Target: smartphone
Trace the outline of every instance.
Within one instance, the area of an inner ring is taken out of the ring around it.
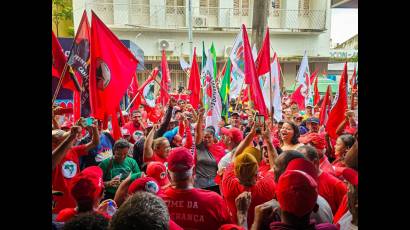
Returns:
[[[85,118],[85,126],[91,126],[93,123],[94,119],[91,117],[87,117],[89,118]]]

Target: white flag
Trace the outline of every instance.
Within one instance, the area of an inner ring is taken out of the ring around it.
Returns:
[[[231,75],[232,81],[231,79],[230,88],[230,98],[234,98],[235,99],[239,96],[242,89],[243,84],[244,80],[244,54],[243,43],[242,30],[240,30],[234,42],[230,56],[232,68]]]
[[[282,115],[281,96],[280,91],[281,93],[280,84],[280,69],[278,58],[275,52],[273,61],[271,64],[271,75],[273,79],[272,85],[273,89],[273,101],[274,113],[274,117],[278,122],[282,120]]]

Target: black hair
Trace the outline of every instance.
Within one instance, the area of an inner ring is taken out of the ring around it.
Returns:
[[[113,147],[113,152],[119,149],[129,148],[130,146],[129,142],[127,140],[123,139],[120,139],[116,141]]]
[[[215,129],[213,126],[209,126],[207,127],[206,127],[205,131],[208,132],[209,132],[215,137],[216,130]]]
[[[133,229],[160,230],[169,230],[169,221],[170,219],[168,209],[165,203],[162,199],[155,195],[151,193],[143,191],[138,191],[132,195],[124,202],[113,216],[109,225],[109,230],[129,230]]]
[[[309,145],[304,145],[299,147],[298,146],[298,150],[304,149],[306,153],[304,155],[311,161],[319,160],[319,156],[317,152],[316,148],[313,147]]]
[[[292,128],[294,132],[293,136],[291,140],[291,144],[295,145],[299,143],[298,138],[300,137],[300,133],[299,128],[294,122],[290,121],[287,121],[283,122],[289,124]]]
[[[64,224],[63,230],[106,230],[109,224],[109,220],[102,215],[98,213],[94,212],[86,212],[88,213],[83,213],[79,214]]]
[[[344,134],[340,136],[339,137],[344,144],[347,149],[350,149],[353,145],[355,143],[355,139],[353,135],[349,134]]]
[[[275,174],[275,182],[277,183],[279,179],[279,178],[285,171],[290,161],[294,159],[301,158],[306,159],[306,158],[303,154],[298,151],[294,150],[288,150],[284,151],[276,158],[275,163],[275,169],[276,167]]]

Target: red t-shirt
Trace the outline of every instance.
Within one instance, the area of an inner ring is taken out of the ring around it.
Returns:
[[[330,174],[336,176],[335,171],[332,165],[329,161],[327,156],[324,155],[322,159],[320,159],[319,163],[319,168],[324,172],[326,172]]]
[[[347,194],[347,187],[344,182],[343,182],[330,174],[325,172],[323,172],[319,175],[318,180],[318,191],[320,196],[324,197],[329,204],[332,210],[333,215],[334,214],[336,213],[343,198],[343,196]]]
[[[68,208],[61,210],[58,214],[55,221],[60,222],[66,222],[70,220],[78,214],[78,211],[74,208]],[[105,218],[110,219],[112,218],[108,215],[109,214],[98,212],[96,212],[104,216]]]
[[[135,144],[135,141],[133,137],[134,132],[138,130],[139,131],[143,131],[143,130],[142,126],[138,126],[138,127],[134,125],[133,121],[130,121],[124,125],[123,128],[127,129],[130,133],[131,136],[130,141],[133,144]]]
[[[73,208],[77,205],[74,199],[70,194],[68,188],[70,182],[73,177],[80,172],[79,157],[89,154],[86,150],[86,145],[78,145],[80,146],[75,146],[70,149],[65,156],[52,172],[52,186],[53,190],[60,191],[64,193],[62,196],[54,196],[54,198],[56,205],[52,212],[55,213],[61,212],[60,211],[65,208]]]
[[[230,222],[228,213],[224,202],[221,196],[212,191],[195,188],[187,190],[182,190],[171,187],[163,192],[160,196],[165,202],[168,207],[171,219],[185,230],[193,229],[204,230],[217,229],[222,225]]]
[[[339,207],[336,213],[334,214],[333,223],[335,223],[335,224],[339,222],[340,218],[348,211],[348,202],[347,193],[343,198]]]
[[[167,158],[163,158],[159,156],[155,153],[154,153],[151,158],[148,158],[144,157],[144,162],[146,162],[157,161],[163,163],[166,167],[167,165]]]
[[[266,159],[262,160],[259,164],[259,168],[258,170],[261,175],[264,176],[267,174],[270,169],[270,167],[269,163],[264,160]]]
[[[239,179],[235,176],[234,171],[234,166],[232,163],[228,165],[223,175],[222,184],[222,190],[224,199],[228,207],[231,217],[232,223],[237,223],[237,217],[235,200],[242,192],[246,191],[251,192],[252,198],[248,213],[248,227],[250,228],[253,222],[254,216],[254,210],[255,206],[259,205],[273,199],[275,195],[275,190],[274,173],[270,171],[265,174],[265,176],[258,175],[256,184],[250,187],[245,187],[239,183]]]

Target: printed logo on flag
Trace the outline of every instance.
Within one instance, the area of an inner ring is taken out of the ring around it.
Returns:
[[[156,103],[155,103],[154,86],[154,81],[153,81],[146,85],[146,86],[143,91],[143,95],[146,102],[148,106],[152,107],[151,108],[155,107]]]
[[[77,169],[77,165],[72,161],[65,161],[62,166],[62,173],[65,178],[72,178],[76,175]]]
[[[157,184],[153,181],[148,181],[145,185],[145,190],[152,193],[156,194],[159,190],[159,188]]]
[[[100,58],[98,58],[97,61],[97,67],[98,65],[96,72],[97,84],[97,88],[101,90],[104,90],[108,85],[111,79],[111,73],[109,68],[107,64]]]

